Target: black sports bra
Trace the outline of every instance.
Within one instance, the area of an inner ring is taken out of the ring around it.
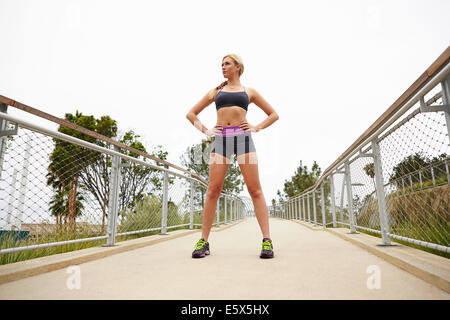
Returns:
[[[218,92],[215,99],[216,109],[217,110],[218,110],[223,107],[236,106],[242,107],[243,109],[247,111],[249,102],[249,97],[246,91],[244,86],[244,91],[236,92],[232,92],[222,91],[222,89]]]

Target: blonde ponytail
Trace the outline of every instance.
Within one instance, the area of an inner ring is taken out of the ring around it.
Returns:
[[[211,100],[215,99],[215,97],[218,91],[228,84],[228,83],[227,79],[226,81],[222,82],[220,85],[213,89],[209,92],[209,99]]]

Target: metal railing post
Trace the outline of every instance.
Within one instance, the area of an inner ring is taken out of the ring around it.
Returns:
[[[239,220],[240,216],[239,218],[239,208],[240,204],[239,202],[239,198],[236,198],[236,220]]]
[[[294,213],[294,220],[297,220],[298,213],[297,202],[297,198],[296,198],[291,201],[293,201]]]
[[[110,186],[108,206],[109,213],[108,215],[107,238],[107,242],[105,246],[114,246],[117,230],[117,221],[119,200],[120,180],[120,170],[121,158],[118,156],[112,156],[112,162],[110,178]],[[114,150],[118,152],[120,151],[120,147],[114,146]]]
[[[161,233],[159,234],[163,235],[167,234],[167,223],[168,203],[168,175],[167,171],[164,171],[163,190],[163,199],[162,208],[161,229]]]
[[[443,103],[446,107],[444,112],[447,126],[447,135],[450,140],[450,74],[445,80],[441,82],[442,93],[442,97]]]
[[[310,199],[309,201],[310,196],[308,192],[307,196],[307,200],[308,216],[308,222],[311,223],[310,207]]]
[[[344,223],[344,196],[346,181],[345,176],[345,172],[344,174],[344,179],[342,185],[341,195],[340,212],[340,222],[343,223]]]
[[[241,219],[244,219],[244,204],[242,203],[242,199],[241,201]]]
[[[242,203],[240,199],[239,201],[239,208],[238,206],[239,219],[242,220],[242,214],[243,212],[242,207]]]
[[[227,222],[227,206],[228,198],[226,195],[224,198],[224,223],[226,226]]]
[[[313,205],[314,221],[314,226],[317,226],[316,208],[316,201],[315,194],[315,190],[313,190]]]
[[[235,204],[235,200],[233,197],[231,200],[231,213],[230,211],[231,217],[231,222],[234,222],[234,218]]]
[[[15,194],[17,186],[16,187],[18,171],[15,167],[12,178],[11,190],[8,204],[7,219],[7,225],[6,230],[12,230],[12,226],[15,225],[15,220],[14,223],[10,220],[14,219],[13,215],[14,209],[13,211],[13,206],[15,199]]]
[[[288,200],[288,218],[289,220],[292,219],[292,201]]]
[[[296,204],[297,200],[296,199],[292,199],[293,213],[293,218],[294,220],[297,219],[297,209]]]
[[[293,200],[291,200],[291,219],[295,219],[295,201]]]
[[[447,179],[447,184],[450,185],[450,175],[448,163],[446,160],[445,164]]]
[[[238,204],[238,219],[239,221],[242,217],[240,216],[242,215],[241,208],[242,210],[241,205],[242,205],[239,199]]]
[[[378,202],[379,215],[381,231],[383,245],[391,245],[389,234],[389,225],[387,208],[386,203],[386,199],[384,190],[383,175],[381,161],[381,156],[379,146],[376,140],[377,138],[372,139],[372,148],[374,164],[375,180],[375,185]]]
[[[305,223],[306,221],[306,217],[305,202],[305,197],[303,196],[301,197],[302,205],[302,219]]]
[[[16,226],[19,231],[21,229],[23,213],[24,213],[25,195],[27,192],[28,181],[29,167],[29,162],[31,150],[31,136],[28,136],[24,158],[24,160],[22,170],[22,174],[19,193],[20,194],[19,198],[18,211],[18,217],[16,221]]]
[[[330,175],[330,184],[331,202],[332,215],[333,223],[333,227],[336,228],[336,215],[335,198],[334,179],[334,175]]]
[[[286,219],[289,220],[290,216],[290,202],[288,199],[286,206]]]
[[[220,210],[220,200],[221,196],[219,196],[219,197],[216,204],[216,227],[219,227],[220,221],[220,216],[219,218],[220,212],[219,214]]]
[[[324,196],[323,183],[321,186],[321,199],[322,215],[322,224],[324,228],[326,227],[325,212],[325,205]]]
[[[233,208],[234,206],[233,215],[233,221],[235,221],[236,223],[237,219],[237,200],[236,197],[233,201],[234,205]]]
[[[3,164],[4,154],[6,151],[7,140],[7,136],[1,136],[0,139],[0,178],[1,178],[3,170]],[[7,121],[2,118],[0,118],[0,132],[6,131],[5,130],[7,126]],[[6,104],[0,103],[0,112],[7,113],[7,108],[8,106]]]
[[[347,188],[347,192],[348,208],[350,220],[350,233],[357,233],[355,229],[355,221],[353,207],[353,198],[351,180],[351,176],[349,163],[348,159],[345,163],[345,175]]]
[[[233,203],[233,201],[231,197],[229,199],[229,221],[231,224],[233,220],[232,219]]]
[[[17,122],[14,129],[8,129],[7,131],[7,125],[8,121],[2,118],[0,118],[0,178],[2,177],[3,169],[3,164],[7,148],[8,136],[17,135],[18,133],[18,126]],[[8,105],[4,104],[5,103],[0,103],[0,113],[3,113],[7,114]]]
[[[242,204],[240,199],[239,198],[238,205],[238,219],[241,220],[242,218]]]
[[[292,208],[291,219],[295,219],[295,201],[291,199],[291,204]]]
[[[239,219],[242,220],[243,218],[243,214],[242,201],[240,201],[239,204]]]
[[[193,230],[194,212],[194,195],[195,181],[191,181],[190,199],[190,218],[189,229]]]
[[[285,204],[285,215],[284,219],[288,220],[286,219],[288,219],[289,211],[289,202],[288,200]]]

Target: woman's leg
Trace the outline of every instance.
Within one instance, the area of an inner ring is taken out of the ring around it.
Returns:
[[[229,165],[229,160],[221,155],[217,153],[211,153],[209,166],[209,182],[204,206],[202,224],[202,236],[205,241],[208,241],[208,239],[213,221],[215,216],[216,207],[218,199],[222,190],[223,184]]]
[[[263,238],[270,238],[269,226],[268,211],[265,199],[260,183],[259,178],[257,157],[256,152],[240,154],[237,158],[241,171],[247,186],[248,191],[252,199],[256,216],[260,227],[262,232]]]

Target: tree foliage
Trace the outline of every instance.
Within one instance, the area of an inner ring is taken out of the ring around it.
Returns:
[[[81,202],[86,200],[82,192],[90,193],[102,209],[102,227],[104,231],[107,215],[107,210],[109,201],[110,177],[112,160],[110,155],[57,139],[54,139],[55,146],[50,156],[50,163],[48,168],[47,183],[54,189],[55,194],[50,203],[50,210],[60,225],[64,216],[73,229],[76,217],[82,214],[84,206]],[[121,183],[119,203],[119,211],[128,208],[133,208],[144,195],[162,189],[162,176],[161,171],[132,163],[127,166],[121,166]],[[86,116],[77,110],[74,115],[69,113],[65,114],[65,119],[89,130],[110,138],[116,137],[118,129],[116,121],[107,116],[103,116],[97,119],[93,116]],[[61,125],[57,131],[103,147],[113,149],[111,145],[104,141]],[[140,136],[135,134],[133,130],[129,130],[121,137],[120,142],[126,145],[143,152],[148,152],[140,140]],[[158,146],[151,155],[165,160],[168,153],[162,150],[162,146]],[[121,153],[134,158],[141,158],[144,162],[148,160],[140,155],[125,149],[120,149]],[[121,164],[126,164],[124,159]]]
[[[83,207],[79,202],[84,198],[78,196],[78,190],[80,182],[80,176],[84,169],[93,163],[97,162],[101,156],[99,153],[75,144],[70,143],[59,139],[54,139],[55,146],[53,151],[50,155],[50,163],[48,169],[47,180],[47,184],[53,187],[56,193],[60,193],[61,198],[68,188],[68,199],[65,206],[61,207],[59,212],[54,205],[61,202],[55,198],[55,203],[51,204],[52,208],[51,211],[57,217],[63,215],[67,212],[67,219],[71,228],[74,229],[76,216],[82,214],[76,210]],[[75,116],[69,113],[65,113],[65,119],[69,121],[92,131],[96,131],[97,121],[93,116],[86,116],[76,110]],[[96,143],[96,139],[78,131],[61,125],[57,131],[92,143]]]
[[[197,174],[207,181],[209,180],[209,162],[212,145],[213,140],[214,142],[214,137],[208,137],[207,139],[203,139],[200,143],[187,148],[185,153],[182,155],[181,160],[182,165],[189,171]],[[243,178],[236,158],[234,157],[230,163],[225,177],[222,190],[226,192],[239,194],[243,189],[245,182]],[[204,201],[204,197],[206,193],[206,189],[202,187],[197,187],[197,190],[200,191],[201,197],[201,204],[203,205]]]
[[[390,175],[389,182],[400,188],[403,187],[403,183],[402,179],[408,177],[407,183],[412,182],[413,184],[432,180],[434,175],[435,179],[446,174],[445,160],[449,158],[446,153],[430,158],[428,157],[421,152],[417,152],[402,159],[399,163],[394,166]]]
[[[311,172],[305,164],[304,166],[300,159],[300,163],[293,176],[291,176],[290,180],[285,180],[283,189],[283,193],[278,190],[277,194],[279,197],[279,202],[281,203],[285,201],[289,198],[302,192],[310,187],[316,183],[321,174],[321,170],[318,164],[314,160],[311,170]]]
[[[133,211],[138,203],[143,200],[146,195],[156,194],[162,197],[163,179],[163,171],[122,160],[121,175],[121,180],[119,204],[119,213],[129,209]],[[141,136],[137,135],[133,130],[129,130],[121,137],[120,142],[137,150],[147,153],[146,148],[140,140]],[[162,160],[166,160],[168,152],[163,150],[162,145],[157,145],[150,154]],[[137,153],[121,148],[120,152],[128,156],[135,158],[139,158],[146,163],[149,159],[142,156]],[[173,180],[169,179],[168,183],[173,185]],[[157,166],[165,166],[160,163],[156,163]]]

